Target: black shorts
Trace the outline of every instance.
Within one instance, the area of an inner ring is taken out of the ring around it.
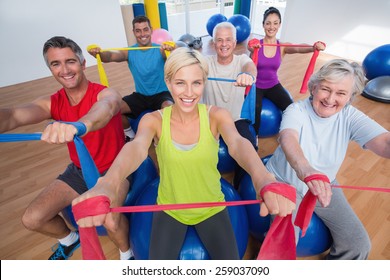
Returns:
[[[132,94],[125,96],[121,99],[130,107],[131,113],[125,115],[128,117],[135,119],[144,112],[150,110],[148,111],[153,111],[161,109],[162,104],[166,101],[174,102],[172,97],[169,91],[165,91],[149,96],[147,96],[137,92],[133,92]]]
[[[80,195],[88,190],[88,188],[82,174],[82,170],[76,166],[72,163],[67,166],[67,167],[65,171],[56,178],[66,183]],[[129,182],[129,183],[131,187],[131,175],[126,178]],[[108,171],[104,171],[102,175],[103,175]]]

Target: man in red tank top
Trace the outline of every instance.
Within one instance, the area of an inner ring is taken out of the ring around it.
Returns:
[[[45,188],[28,206],[22,218],[23,225],[28,229],[58,239],[58,245],[49,259],[55,260],[68,259],[80,245],[78,232],[70,229],[59,213],[70,204],[78,196],[88,190],[80,168],[80,163],[73,141],[74,136],[79,132],[76,127],[81,127],[86,130],[82,137],[83,141],[95,162],[100,174],[104,174],[112,163],[124,144],[124,133],[122,128],[120,111],[121,97],[115,90],[88,81],[84,72],[86,63],[80,47],[73,40],[63,37],[53,37],[44,44],[43,53],[45,61],[53,76],[62,86],[60,90],[50,96],[45,96],[28,103],[12,108],[0,108],[0,133],[26,125],[54,119],[55,121],[46,126],[40,139],[51,144],[67,144],[71,161],[66,170]],[[107,231],[109,236],[119,249],[121,259],[129,259],[133,258],[128,239],[128,219],[121,214],[115,214],[111,217],[120,226],[116,232]],[[113,203],[120,207],[120,201],[124,201],[129,188],[129,180],[124,180],[119,200]]]

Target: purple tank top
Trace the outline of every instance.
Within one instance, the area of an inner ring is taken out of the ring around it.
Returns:
[[[270,58],[266,57],[263,52],[264,48],[262,46],[259,50],[257,68],[257,73],[256,88],[267,89],[272,87],[279,83],[277,72],[281,64],[281,55],[280,46],[277,46],[276,52],[274,57]],[[261,44],[263,43],[263,40],[260,40]],[[279,41],[276,42],[279,44]]]

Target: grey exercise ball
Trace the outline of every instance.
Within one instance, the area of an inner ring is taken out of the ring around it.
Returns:
[[[188,46],[185,42],[181,41],[177,41],[175,42],[176,48],[183,47],[188,47]]]
[[[373,79],[368,82],[365,87],[362,94],[364,97],[380,102],[386,103],[390,103],[390,76],[381,76]]]
[[[189,48],[190,47],[193,47],[193,42],[194,42],[196,38],[193,35],[189,34],[186,34],[182,35],[179,39],[179,41],[181,41],[187,44]]]

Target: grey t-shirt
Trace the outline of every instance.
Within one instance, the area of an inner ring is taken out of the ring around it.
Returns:
[[[208,80],[206,83],[202,102],[206,104],[213,105],[227,109],[231,114],[234,121],[240,119],[241,111],[244,100],[245,87],[235,87],[232,82],[218,81],[212,81]],[[209,77],[218,78],[233,79],[235,80],[238,74],[242,71],[242,67],[247,63],[252,61],[247,55],[244,54],[240,55],[233,55],[233,61],[228,65],[222,65],[217,62],[217,55],[207,56],[209,68]]]

